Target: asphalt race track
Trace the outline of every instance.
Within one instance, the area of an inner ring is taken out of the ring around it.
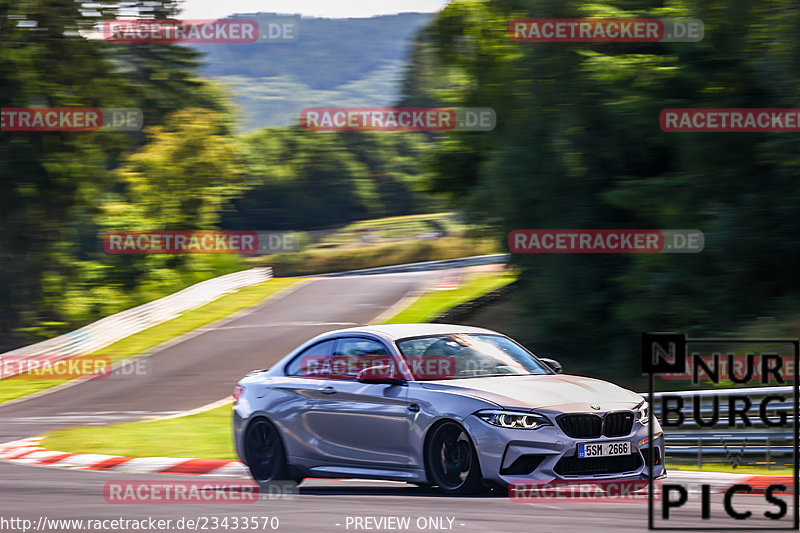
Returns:
[[[271,531],[296,532],[379,531],[563,532],[643,531],[647,529],[647,501],[596,502],[579,500],[512,501],[504,494],[465,498],[453,498],[431,494],[415,486],[391,482],[311,480],[302,484],[297,495],[263,495],[255,503],[151,504],[107,504],[103,489],[109,481],[158,481],[247,482],[238,478],[122,474],[110,472],[75,471],[0,462],[0,533],[22,531],[22,522],[9,519],[31,520],[28,531],[43,531],[102,531],[83,527],[47,523],[53,519],[97,520],[136,519],[172,520],[169,527],[144,531]],[[316,279],[233,320],[205,329],[151,356],[148,378],[95,380],[0,408],[0,442],[38,435],[52,428],[78,424],[106,424],[193,409],[228,396],[238,378],[251,369],[266,367],[304,340],[324,331],[368,322],[412,291],[437,282],[445,271]],[[770,523],[762,518],[763,512],[776,509],[760,496],[737,496],[736,505],[753,512],[753,521],[735,522],[724,516],[721,495],[712,495],[710,522],[700,521],[700,494],[691,494],[689,503],[672,515],[671,528],[789,526],[789,522]],[[389,517],[409,517],[409,528],[396,528],[397,522],[383,522],[379,528],[377,520]],[[238,526],[233,521],[258,516],[258,528]],[[200,521],[191,527],[176,524],[181,519]]]
[[[409,293],[439,279],[446,271],[314,279],[236,319],[198,330],[183,341],[151,355],[147,367],[149,376],[126,379],[97,379],[22,402],[0,407],[0,443],[26,437],[60,426],[96,423],[118,423],[151,415],[170,414],[196,408],[231,395],[235,383],[248,371],[268,367],[302,342],[325,331],[365,324]]]
[[[566,500],[539,502],[512,502],[505,495],[458,498],[431,495],[416,487],[401,483],[354,481],[306,481],[300,488],[300,494],[290,499],[266,499],[250,504],[219,503],[215,504],[149,505],[107,504],[104,498],[104,486],[108,481],[143,480],[187,480],[187,476],[153,476],[65,470],[2,464],[0,471],[1,516],[27,519],[36,525],[40,519],[108,519],[123,518],[139,520],[150,518],[176,521],[182,518],[191,520],[258,517],[260,524],[264,517],[278,517],[278,531],[293,532],[393,531],[388,529],[354,528],[355,517],[410,517],[410,531],[515,532],[630,532],[647,530],[647,501],[598,503]],[[719,526],[738,527],[749,524],[747,531],[770,525],[763,519],[759,522],[735,523],[723,515],[721,495],[713,495],[711,523]],[[700,504],[694,501],[668,522],[671,527],[711,527],[700,522]],[[740,496],[736,503],[759,517],[765,510],[775,510],[757,496]],[[440,529],[417,527],[417,521],[423,527],[431,518],[440,520],[443,525]],[[51,529],[48,531],[80,531],[76,529]],[[174,527],[163,531],[182,531]],[[268,527],[258,531],[274,531]]]

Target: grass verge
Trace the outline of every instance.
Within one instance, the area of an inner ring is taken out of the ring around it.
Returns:
[[[363,244],[365,240],[380,239],[413,239],[427,233],[436,232],[451,234],[461,234],[467,229],[465,225],[456,221],[456,213],[433,213],[401,216],[359,221],[350,224],[320,239],[319,244],[326,246],[334,245]]]
[[[49,433],[42,442],[43,447],[59,451],[142,457],[156,456],[219,459],[235,459],[231,436],[231,406],[227,405],[206,412],[168,420],[130,423],[113,426],[67,428]],[[514,281],[517,274],[502,272],[485,273],[481,271],[459,288],[451,290],[432,291],[416,301],[389,321],[427,321],[458,304],[474,299]],[[164,439],[164,435],[180,435],[180,438]]]
[[[490,239],[477,239],[450,236],[431,240],[415,239],[385,244],[369,245],[362,247],[323,249],[311,249],[289,254],[281,254],[256,258],[250,258],[246,260],[251,266],[272,266],[276,276],[301,276],[419,262],[452,259],[463,257],[496,253],[501,251],[496,240]]]
[[[457,305],[468,302],[514,282],[517,278],[517,274],[510,272],[492,272],[488,273],[479,273],[466,283],[456,289],[446,290],[433,290],[424,295],[394,316],[388,319],[385,323],[407,323],[428,322]]]
[[[56,430],[48,434],[42,442],[41,447],[58,451],[141,457],[157,457],[196,458],[230,460],[236,459],[230,428],[232,403],[200,413],[178,418],[122,424],[113,426],[95,427],[79,427]],[[165,436],[173,437],[165,441]]]
[[[258,304],[276,293],[300,281],[296,279],[274,278],[263,283],[241,289],[237,292],[225,295],[199,308],[186,312],[171,320],[125,338],[107,347],[87,355],[95,357],[101,356],[114,362],[140,355],[165,342],[226,317],[234,313]],[[41,379],[22,376],[15,376],[0,380],[0,403],[32,394],[70,381],[70,379]]]

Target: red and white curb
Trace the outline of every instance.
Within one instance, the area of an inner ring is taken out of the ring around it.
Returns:
[[[157,457],[132,457],[92,454],[71,453],[49,450],[39,446],[42,437],[34,437],[0,444],[0,461],[30,465],[88,470],[137,473],[183,474],[192,475],[238,477],[249,477],[249,472],[246,466],[238,461],[224,460]]]
[[[458,288],[461,286],[463,278],[463,271],[459,269],[455,270],[445,271],[445,272],[440,279],[438,286],[433,290],[453,290]]]
[[[701,492],[701,485],[709,485],[712,493],[723,493],[732,486],[741,484],[751,486],[754,492],[762,492],[772,484],[786,485],[788,493],[792,491],[794,486],[793,476],[738,474],[733,473],[690,471],[668,471],[667,477],[660,481],[664,484],[676,484],[686,487],[689,492]]]
[[[134,473],[180,474],[205,476],[250,477],[248,468],[239,461],[224,460],[157,457],[133,457],[92,454],[71,453],[51,450],[39,446],[43,437],[34,437],[0,444],[0,461],[30,465],[87,470]],[[692,492],[700,492],[700,487],[705,484],[710,485],[712,492],[721,493],[734,485],[743,484],[751,486],[755,492],[763,491],[771,484],[783,484],[791,492],[794,485],[792,476],[749,475],[743,474],[710,472],[678,471],[672,470],[662,482],[682,485]]]

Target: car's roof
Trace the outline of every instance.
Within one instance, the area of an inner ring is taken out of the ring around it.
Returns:
[[[461,334],[499,334],[496,332],[488,329],[469,326],[449,324],[415,323],[403,324],[367,325],[337,330],[329,332],[325,335],[344,334],[350,334],[362,332],[376,334],[393,340],[411,337],[430,335],[463,333]]]

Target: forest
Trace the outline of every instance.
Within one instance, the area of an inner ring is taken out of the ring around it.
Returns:
[[[192,229],[315,230],[370,218],[455,209],[503,246],[514,229],[626,228],[695,229],[705,233],[705,250],[698,254],[514,254],[511,261],[522,272],[517,289],[533,335],[557,352],[614,358],[635,350],[641,331],[684,331],[692,335],[739,331],[748,325],[797,322],[800,194],[800,144],[795,133],[686,133],[662,131],[658,118],[665,108],[800,108],[800,7],[791,0],[586,1],[582,0],[455,0],[410,36],[395,106],[493,107],[498,123],[492,132],[402,133],[308,132],[294,123],[241,133],[235,92],[203,75],[203,54],[179,44],[120,45],[81,37],[95,22],[73,0],[32,1],[0,5],[0,20],[36,21],[32,24],[9,24],[0,32],[0,101],[3,107],[47,106],[127,107],[143,110],[145,128],[139,132],[3,132],[0,137],[0,346],[10,348],[56,334],[210,277],[243,268],[239,256],[132,256],[103,254],[102,235],[109,230]],[[516,42],[509,38],[509,20],[587,17],[701,19],[706,30],[701,42],[562,43]],[[358,79],[358,74],[297,67],[305,78]],[[155,19],[175,16],[177,4],[166,2],[150,13]],[[264,74],[285,75],[286,62]],[[101,17],[115,18],[111,7]]]

